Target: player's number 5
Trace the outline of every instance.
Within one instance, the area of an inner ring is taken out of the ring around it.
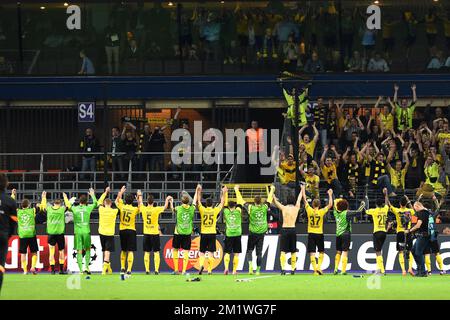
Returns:
[[[123,222],[127,222],[126,223],[130,222],[130,212],[125,212],[123,216]]]

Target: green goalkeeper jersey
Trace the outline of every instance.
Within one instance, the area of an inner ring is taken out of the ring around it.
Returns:
[[[193,220],[195,211],[195,207],[194,205],[184,206],[186,205],[176,206],[176,225],[175,234],[184,235],[191,235],[193,231]]]
[[[47,215],[47,234],[52,235],[60,235],[65,233],[65,213],[66,207],[62,206],[55,208],[49,205],[46,209]]]
[[[232,209],[226,208],[224,210],[224,219],[226,226],[226,236],[229,237],[241,236],[242,234],[242,225],[241,208],[236,208]]]
[[[335,209],[334,212],[334,216],[336,220],[336,236],[340,236],[345,233],[350,233],[352,232],[351,223],[348,219],[347,214],[347,210],[340,212]]]
[[[18,225],[18,234],[20,238],[31,238],[35,236],[36,236],[35,219],[36,214],[35,212],[35,208],[26,208],[24,209],[18,209],[17,211]]]
[[[90,216],[92,212],[97,206],[97,200],[94,194],[93,198],[93,203],[89,205],[83,205],[73,206],[69,209],[73,212],[74,234],[90,234]]]
[[[263,234],[267,232],[268,228],[267,216],[268,210],[268,206],[265,204],[261,204],[259,205],[248,205],[249,219],[249,230],[251,233],[258,234]]]

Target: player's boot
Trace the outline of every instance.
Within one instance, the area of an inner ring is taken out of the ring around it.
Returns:
[[[286,275],[286,271],[284,270],[282,270],[281,273],[282,276]]]
[[[89,271],[88,269],[83,272],[85,275],[91,275],[90,269]]]
[[[317,269],[319,270],[317,270],[318,275],[323,275],[323,274],[322,270]]]
[[[260,267],[258,266],[256,271],[256,275],[259,276],[260,274]]]
[[[131,271],[127,271],[126,275],[128,278],[131,277]]]
[[[427,272],[428,276],[431,276],[433,274],[431,273],[433,272],[429,271]]]
[[[336,268],[333,273],[334,275],[338,275],[338,271]]]
[[[125,269],[121,269],[120,272],[120,274],[125,274]]]
[[[239,272],[235,271],[231,274],[236,275],[238,275],[238,273]]]
[[[147,270],[146,275],[150,275],[150,271],[149,273]]]
[[[347,275],[347,272],[341,272],[340,275]]]
[[[441,270],[440,273],[440,275],[445,275],[446,273],[446,271],[445,270]]]
[[[291,270],[291,275],[295,275],[295,270]]]
[[[170,274],[175,275],[179,275],[179,272],[178,271],[174,271]]]
[[[254,269],[250,268],[248,273],[249,275],[253,275],[254,273],[253,274],[253,270]]]
[[[227,270],[225,270],[224,273],[224,275],[228,275],[229,271]]]
[[[54,265],[51,265],[51,274],[54,275],[56,274],[55,267]]]
[[[37,272],[35,268],[31,268],[30,271],[33,275],[37,275]]]
[[[156,271],[155,270],[154,275],[159,275],[159,272]]]
[[[412,276],[416,276],[415,275],[412,269],[408,269],[408,273]]]

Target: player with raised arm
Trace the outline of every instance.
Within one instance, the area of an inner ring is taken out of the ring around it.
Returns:
[[[104,192],[101,196],[99,200],[99,226],[98,230],[100,237],[103,255],[103,262],[102,275],[112,274],[112,269],[110,264],[110,260],[111,252],[115,251],[114,237],[115,233],[115,225],[118,212],[118,208],[112,208],[112,201],[110,198],[106,198],[110,192],[110,188],[108,186]]]
[[[407,239],[405,235],[405,229],[410,228],[411,224],[411,218],[414,214],[414,209],[411,207],[410,202],[406,195],[401,198],[399,202],[400,207],[394,207],[391,203],[388,196],[386,187],[382,190],[385,195],[385,201],[389,207],[391,211],[395,216],[396,224],[396,239],[397,243],[396,246],[398,254],[399,263],[401,267],[403,276],[407,275],[405,265],[405,251],[408,251],[407,244]],[[411,253],[409,253],[411,256],[409,259],[410,268],[412,273],[412,262],[413,258]],[[388,224],[388,228],[390,228],[392,224]]]
[[[64,268],[65,260],[65,215],[66,207],[62,205],[62,201],[59,199],[55,199],[52,205],[47,204],[46,191],[42,192],[41,202],[39,206],[40,211],[46,216],[46,230],[48,235],[49,257],[49,262],[51,269],[51,274],[55,274],[55,255],[56,245],[58,246],[59,268],[59,274],[65,274]]]
[[[142,214],[143,222],[143,232],[144,234],[143,239],[144,263],[147,276],[150,274],[150,253],[153,252],[154,260],[155,275],[159,275],[160,259],[160,239],[159,218],[160,214],[170,207],[170,208],[173,213],[173,198],[170,196],[166,197],[164,206],[156,206],[154,200],[153,195],[149,194],[147,198],[147,205],[144,205],[143,200],[143,196],[139,192],[138,197],[139,212]]]
[[[206,206],[203,206],[201,202],[202,196],[202,188],[200,187],[197,192],[197,203],[201,219],[200,242],[199,264],[200,266],[199,274],[201,275],[204,269],[205,255],[208,255],[208,274],[212,275],[212,267],[214,260],[214,253],[216,250],[216,233],[217,235],[216,226],[218,217],[223,207],[225,200],[225,195],[228,190],[225,185],[222,189],[221,199],[220,202],[217,206],[213,207],[213,202],[212,198],[206,199]]]
[[[115,206],[119,209],[120,217],[120,226],[119,230],[121,249],[121,275],[125,275],[125,268],[127,263],[126,273],[128,277],[132,275],[131,274],[134,258],[134,253],[137,249],[137,242],[136,225],[135,223],[137,214],[139,213],[139,207],[133,206],[134,198],[132,194],[127,194],[125,197],[125,204],[122,198],[124,193],[126,192],[126,188],[124,185],[119,192],[115,201]],[[139,197],[140,192],[139,190],[136,197]]]
[[[382,248],[386,239],[387,229],[387,220],[389,208],[385,199],[379,197],[376,201],[376,208],[366,210],[367,215],[371,216],[373,221],[373,244],[376,255],[377,269],[377,273],[385,274],[385,270],[383,260],[382,252]],[[386,195],[388,191],[385,187],[383,191]]]
[[[264,202],[259,195],[254,198],[254,204],[248,204],[243,198],[239,190],[239,184],[234,187],[236,195],[237,203],[245,207],[249,215],[249,232],[247,250],[246,256],[247,256],[249,267],[249,274],[253,274],[252,252],[256,249],[257,262],[257,267],[256,274],[259,275],[262,261],[262,252],[264,237],[268,229],[268,211],[269,207],[267,203],[271,203],[275,189],[276,188],[272,185],[266,202]]]
[[[242,232],[242,206],[238,205],[235,201],[228,201],[228,190],[225,194],[225,200],[223,213],[224,217],[224,221],[226,229],[225,231],[224,250],[224,265],[225,269],[224,274],[228,275],[229,271],[230,255],[233,254],[233,266],[232,271],[233,275],[237,275],[237,268],[239,261],[239,255],[242,251],[242,244],[241,240]]]
[[[92,274],[89,269],[91,255],[90,254],[91,244],[90,221],[91,212],[97,207],[97,200],[94,189],[90,188],[89,191],[89,195],[92,199],[93,203],[88,206],[88,197],[84,194],[79,197],[79,205],[73,206],[64,192],[63,194],[64,202],[67,209],[73,213],[74,233],[74,247],[77,252],[77,263],[81,274],[83,272],[88,275]],[[83,271],[83,250],[85,253],[85,266]]]
[[[283,205],[276,197],[274,194],[273,198],[273,202],[277,208],[281,211],[283,218],[282,231],[281,229],[280,242],[281,251],[280,253],[281,275],[285,275],[286,271],[284,270],[286,262],[286,253],[291,253],[291,274],[294,275],[295,274],[297,257],[297,249],[296,242],[297,244],[296,223],[297,219],[300,208],[301,202],[302,193],[300,193],[295,203],[294,204],[295,199],[293,195],[287,195],[287,204]],[[304,188],[304,185],[301,186]]]
[[[179,267],[178,263],[179,259],[179,250],[182,250],[183,258],[182,274],[186,273],[187,266],[189,259],[188,252],[191,246],[191,235],[193,231],[193,221],[197,200],[198,192],[201,186],[197,185],[195,192],[194,198],[191,198],[187,192],[183,190],[181,194],[181,205],[176,207],[175,206],[176,223],[172,245],[173,247],[173,253],[174,275],[179,275]],[[184,252],[185,249],[188,253]]]
[[[432,275],[431,268],[431,254],[435,255],[436,262],[437,262],[440,275],[444,275],[446,273],[443,267],[443,260],[440,254],[440,246],[438,240],[438,232],[435,225],[437,220],[440,216],[439,212],[442,202],[439,202],[434,194],[432,199],[435,205],[435,210],[433,211],[430,210],[429,224],[430,236],[430,243],[428,247],[424,251],[425,259],[425,263],[428,275]]]
[[[324,217],[329,210],[333,207],[333,190],[329,189],[327,193],[329,197],[328,201],[328,205],[320,209],[320,199],[314,199],[312,203],[312,208],[309,204],[307,200],[305,191],[305,187],[306,186],[302,185],[301,190],[302,198],[304,203],[307,216],[308,220],[308,241],[307,248],[314,271],[314,275],[323,275],[321,268],[324,256],[324,238],[323,229]],[[316,249],[319,253],[319,257],[316,263]]]
[[[21,263],[24,275],[28,274],[28,268],[27,270],[28,262],[28,248],[30,249],[31,257],[31,266],[30,271],[34,275],[36,275],[37,252],[39,251],[39,247],[37,242],[36,233],[36,208],[32,207],[30,201],[25,198],[22,201],[20,209],[17,210],[18,225],[19,245],[19,252],[21,255]],[[16,201],[16,189],[13,189],[11,197]]]
[[[336,248],[335,265],[334,274],[337,275],[338,273],[339,264],[342,263],[341,275],[347,275],[346,271],[348,260],[348,252],[350,248],[351,240],[351,234],[352,230],[351,221],[352,218],[363,211],[365,204],[363,200],[358,210],[351,213],[348,212],[349,205],[347,200],[342,198],[334,199],[334,209],[333,213],[336,221]]]

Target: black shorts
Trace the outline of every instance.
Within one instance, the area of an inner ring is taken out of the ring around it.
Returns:
[[[4,233],[0,233],[0,266],[4,267],[6,262],[6,259],[8,251],[8,235]]]
[[[143,241],[143,248],[144,252],[159,252],[160,250],[161,245],[160,242],[160,235],[158,234],[154,235],[144,234]]]
[[[409,233],[405,235],[405,248],[407,251],[411,251],[412,250],[413,242],[413,238],[411,234],[412,233]]]
[[[297,252],[296,243],[297,242],[296,229],[294,228],[283,228],[281,229],[280,242],[280,251],[282,252],[289,253],[293,253]]]
[[[201,234],[200,241],[200,251],[201,253],[210,252],[215,252],[216,250],[216,234]]]
[[[30,252],[35,253],[39,251],[37,240],[36,236],[29,238],[20,238],[19,241],[19,253],[24,254],[26,254],[29,246],[30,249]]]
[[[134,230],[130,230],[126,229],[128,230],[123,230],[119,231],[121,248],[121,251],[136,251],[137,249],[137,238],[136,231]]]
[[[224,246],[224,252],[227,253],[241,253],[242,251],[241,236],[235,236],[231,237],[225,237]]]
[[[425,250],[424,249],[424,254],[434,254],[439,253],[440,246],[437,240],[432,241],[430,240],[429,244]]]
[[[351,234],[349,233],[345,233],[337,237],[336,238],[336,250],[339,251],[349,251],[350,247],[351,239]]]
[[[176,249],[190,250],[191,244],[191,236],[189,235],[181,235],[175,234],[173,238],[172,246],[175,250]]]
[[[396,247],[397,251],[404,251],[406,248],[406,237],[404,232],[398,232],[396,236]]]
[[[373,234],[373,242],[374,250],[377,252],[381,251],[383,246],[386,239],[386,232],[382,231],[378,231]]]
[[[324,252],[324,235],[322,234],[318,234],[310,233],[308,234],[308,238],[307,249],[308,253],[315,253],[316,251],[316,247],[318,252]]]
[[[247,252],[252,252],[256,247],[256,252],[262,253],[262,249],[264,240],[264,234],[259,234],[249,233],[248,240],[247,248]]]
[[[52,246],[58,245],[58,250],[64,250],[65,248],[65,236],[64,234],[61,234],[57,235],[48,235],[48,244]]]
[[[114,252],[115,250],[115,237],[113,236],[109,236],[101,235],[100,233],[100,239],[102,250],[102,252],[108,251],[110,252]]]

